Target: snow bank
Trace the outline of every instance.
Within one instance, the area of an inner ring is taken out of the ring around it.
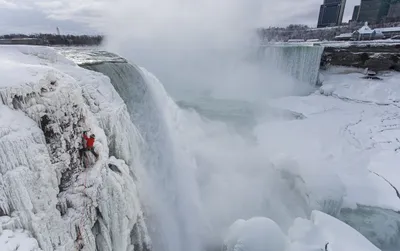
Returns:
[[[18,217],[13,217],[13,218],[6,216],[2,216],[0,219],[0,247],[2,251],[13,251],[17,250],[22,251],[43,251],[39,247],[37,240],[32,237],[31,233],[21,228],[21,224]]]
[[[247,220],[238,220],[229,228],[228,233],[224,241],[224,250],[229,251],[319,251],[323,250],[332,251],[352,251],[356,250],[371,251],[378,251],[380,250],[354,229],[337,219],[319,211],[312,211],[310,219],[298,218],[294,221],[288,232],[288,236],[286,236],[275,222],[267,218],[258,217]]]
[[[0,236],[0,246],[2,251],[16,251],[14,250],[23,251],[41,251],[43,250],[39,248],[37,241],[33,238],[31,237],[30,233],[27,232],[23,230],[17,230],[14,232],[10,230],[3,230]]]
[[[398,84],[400,80],[400,74],[396,73],[393,73],[389,76],[383,76],[383,81],[379,81],[367,79],[361,79],[364,75],[357,73],[351,73],[347,74],[335,74],[327,75],[328,77],[326,82],[320,89],[321,94],[362,103],[362,102],[383,105],[397,104],[400,100],[400,88]]]
[[[380,250],[354,229],[342,222],[328,215],[318,211],[313,211],[310,220],[299,218],[296,219],[292,227],[289,231],[290,245],[289,251],[308,251],[312,250],[343,251],[352,251],[356,250],[371,251],[378,251]]]
[[[395,213],[388,216],[388,212],[396,212],[400,210],[400,199],[398,195],[400,184],[398,164],[399,160],[400,138],[398,104],[399,95],[398,74],[383,75],[381,81],[361,79],[362,75],[357,73],[348,74],[326,74],[324,84],[315,94],[304,97],[287,97],[271,101],[270,105],[303,114],[306,119],[300,120],[270,122],[258,127],[255,131],[266,150],[267,156],[274,162],[277,156],[288,156],[296,164],[299,176],[304,180],[305,188],[309,197],[309,207],[345,220],[348,224],[354,227],[359,226],[358,230],[381,248],[389,247],[393,250],[398,250],[399,246],[394,239],[398,238],[399,230],[396,223],[400,218]],[[348,217],[347,210],[352,210],[352,215],[359,213],[364,215],[363,220],[353,217]],[[364,207],[373,208],[366,213]]]
[[[276,156],[283,154],[290,156],[299,164],[300,175],[304,178],[309,187],[316,186],[311,190],[320,192],[338,188],[338,184],[342,183],[344,187],[341,192],[344,199],[344,205],[353,207],[357,204],[374,206],[396,210],[400,210],[400,201],[391,185],[374,173],[381,174],[393,184],[399,184],[397,162],[395,155],[399,148],[400,129],[398,125],[399,118],[397,103],[397,74],[381,81],[365,80],[354,74],[347,75],[329,76],[321,90],[322,96],[318,93],[305,97],[287,97],[269,102],[273,106],[303,114],[308,119],[273,123],[267,123],[265,127],[260,127],[256,131],[264,140],[270,156]]]
[[[130,121],[125,105],[112,86],[108,78],[100,74],[85,70],[65,58],[52,49],[45,47],[15,46],[0,46],[0,56],[2,81],[0,87],[0,216],[12,217],[18,224],[6,224],[0,220],[0,227],[9,226],[5,234],[22,233],[27,236],[31,233],[39,245],[32,245],[32,250],[38,246],[43,250],[144,250],[150,245],[140,205],[133,175],[140,166],[137,144],[140,138],[135,127]],[[91,156],[83,163],[78,156],[78,151],[82,146],[81,132],[90,128],[96,135],[95,151],[101,155],[96,163]],[[0,250],[6,249],[0,242]]]

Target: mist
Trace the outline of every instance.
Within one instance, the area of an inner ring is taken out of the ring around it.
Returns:
[[[268,68],[256,61],[259,42],[256,33],[257,27],[266,26],[266,22],[274,16],[275,1],[220,0],[216,1],[173,0],[161,1],[156,0],[144,1],[134,1],[120,0],[107,12],[106,32],[107,38],[105,46],[108,50],[118,53],[155,74],[163,83],[169,93],[176,99],[184,99],[187,95],[206,94],[219,98],[254,100],[260,100],[268,96],[280,95],[293,92],[294,81],[275,69],[272,63]]]

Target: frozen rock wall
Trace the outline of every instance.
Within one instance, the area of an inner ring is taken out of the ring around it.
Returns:
[[[324,50],[322,57],[321,64],[323,67],[336,66],[342,66],[360,68],[364,69],[367,68],[373,71],[379,72],[380,71],[387,71],[391,70],[400,71],[400,44],[386,45],[373,45],[371,46],[349,46],[337,47],[333,46],[331,47],[327,46]]]
[[[1,228],[36,239],[38,246],[32,240],[31,250],[73,250],[150,250],[150,244],[139,200],[134,173],[140,166],[140,157],[136,149],[140,138],[135,127],[130,121],[125,105],[113,88],[108,78],[100,74],[82,69],[50,48],[22,46],[6,46],[0,48],[1,73],[3,77],[0,83],[0,221]],[[82,146],[82,131],[89,128],[96,136],[95,151],[101,154],[97,162],[90,156],[82,161],[79,157],[78,151]],[[12,219],[13,224],[5,223],[5,219]]]

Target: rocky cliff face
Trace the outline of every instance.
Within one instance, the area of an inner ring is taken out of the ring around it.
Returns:
[[[343,66],[361,68],[368,68],[368,69],[376,72],[393,70],[400,71],[400,43],[395,45],[371,45],[361,46],[333,47],[325,47],[322,57],[321,64],[321,68],[327,67],[331,65],[336,66]]]

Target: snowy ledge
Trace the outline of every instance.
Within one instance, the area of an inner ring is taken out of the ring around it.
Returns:
[[[342,222],[326,214],[319,211],[312,211],[310,219],[298,218],[296,219],[286,235],[275,222],[267,218],[260,217],[252,218],[248,220],[238,220],[230,227],[224,242],[224,250],[229,251],[243,250],[248,251],[334,251],[352,251],[356,250],[369,251],[377,251],[381,250],[377,248],[354,229]]]
[[[39,250],[130,250],[138,248],[145,250],[150,245],[135,182],[132,176],[139,167],[139,162],[135,155],[139,138],[136,128],[131,122],[124,103],[111,85],[109,77],[83,69],[53,49],[46,47],[14,46],[0,46],[0,73],[2,77],[0,88],[0,250]],[[96,135],[95,151],[101,155],[96,163],[92,157],[84,163],[90,167],[86,169],[78,156],[78,151],[82,146],[81,132],[90,128]],[[4,237],[12,241],[3,242]]]

